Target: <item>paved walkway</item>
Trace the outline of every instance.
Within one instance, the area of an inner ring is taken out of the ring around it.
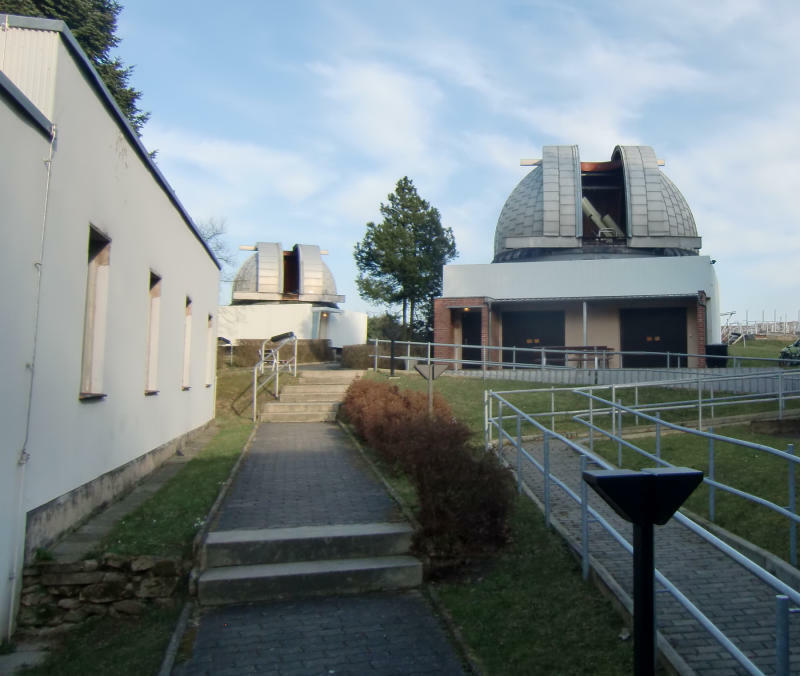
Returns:
[[[191,659],[172,670],[176,676],[246,674],[465,674],[459,655],[424,597],[416,591],[302,599],[206,609],[200,614]],[[400,510],[339,427],[324,423],[267,423],[260,426],[212,530],[246,529],[362,523],[403,520]]]
[[[674,584],[742,650],[766,674],[775,674],[775,591],[707,542],[673,520],[666,525],[655,529],[655,566]],[[700,674],[723,676],[746,673],[735,661],[670,594],[657,584],[656,603],[658,629],[690,667]],[[590,553],[603,565],[622,588],[632,597],[632,557],[597,523],[591,523],[589,535]],[[578,453],[561,442],[551,441],[550,465],[552,473],[577,493],[580,489],[580,461]],[[567,528],[574,541],[580,542],[580,508],[561,488],[551,484],[551,515]],[[632,526],[616,515],[596,493],[589,489],[590,505],[632,543]],[[792,615],[790,621],[791,651],[791,673],[800,673],[800,615]],[[523,469],[524,482],[543,500],[544,489],[541,475],[529,462]],[[526,450],[541,463],[543,459],[541,443],[526,445]],[[516,468],[516,452],[505,444],[505,458]]]

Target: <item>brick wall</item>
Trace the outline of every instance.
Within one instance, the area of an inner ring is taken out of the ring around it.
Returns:
[[[481,345],[488,345],[489,321],[489,311],[487,297],[442,297],[434,300],[434,343],[455,343],[455,329],[460,321],[460,314],[457,308],[469,307],[472,311],[481,310]],[[434,350],[434,357],[440,359],[453,359],[457,356],[454,348],[436,346]]]

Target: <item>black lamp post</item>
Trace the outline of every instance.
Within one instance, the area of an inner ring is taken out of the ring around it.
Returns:
[[[634,587],[634,673],[638,676],[652,676],[655,671],[655,634],[654,555],[653,524],[664,525],[702,481],[703,472],[687,468],[651,468],[640,471],[624,470],[592,470],[583,472],[583,479],[624,519],[633,523],[634,541],[633,547]]]

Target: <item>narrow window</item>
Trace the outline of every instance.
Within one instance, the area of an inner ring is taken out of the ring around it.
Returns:
[[[81,376],[80,398],[95,398],[103,395],[103,366],[106,329],[109,280],[110,240],[90,226],[88,246],[88,261]]]
[[[149,278],[149,299],[147,329],[147,337],[145,361],[145,394],[149,395],[158,393],[158,363],[160,308],[161,288],[161,278],[151,271]]]
[[[209,387],[213,384],[216,356],[216,342],[214,334],[213,316],[209,313],[207,324],[207,341],[206,374],[206,386]]]
[[[192,312],[192,300],[187,296],[185,302],[184,344],[184,356],[183,367],[182,388],[187,391],[190,388],[191,352],[191,334]]]

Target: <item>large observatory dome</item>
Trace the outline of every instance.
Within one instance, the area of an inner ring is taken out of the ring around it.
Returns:
[[[508,262],[522,260],[593,259],[598,258],[697,255],[701,246],[694,219],[686,201],[677,188],[661,170],[653,148],[646,146],[617,146],[608,162],[580,162],[578,146],[544,146],[541,160],[533,161],[534,168],[522,179],[509,196],[500,214],[495,233],[494,262]]]
[[[273,302],[307,302],[331,305],[344,301],[344,296],[338,295],[334,278],[330,270],[322,259],[323,252],[315,245],[295,245],[291,251],[283,251],[281,243],[271,243],[260,242],[253,248],[256,252],[244,262],[234,278],[232,297],[232,303]]]

